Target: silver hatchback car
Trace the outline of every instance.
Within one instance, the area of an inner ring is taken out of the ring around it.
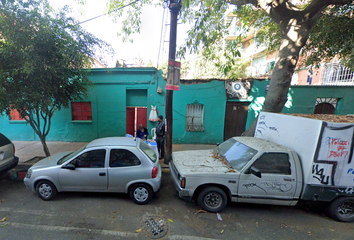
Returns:
[[[55,196],[57,192],[71,191],[104,192],[118,192],[129,193],[132,200],[138,204],[143,204],[147,203],[151,200],[153,193],[159,190],[161,182],[161,168],[155,152],[143,141],[139,138],[115,137],[94,140],[75,152],[65,152],[56,154],[40,161],[31,167],[28,171],[24,182],[27,188],[37,193],[40,198],[44,200],[49,200]]]

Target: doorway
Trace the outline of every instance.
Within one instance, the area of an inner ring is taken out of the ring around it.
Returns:
[[[227,102],[226,107],[225,117],[224,134],[224,140],[226,140],[230,138],[235,136],[239,136],[245,131],[247,118],[249,103],[241,102]]]
[[[127,89],[126,92],[126,133],[135,136],[138,129],[139,124],[143,124],[146,128],[147,124],[147,89]]]
[[[147,124],[147,107],[127,107],[126,110],[126,117],[127,121],[126,122],[126,126],[127,134],[129,134],[135,137],[136,135],[136,131],[138,130],[138,126],[141,124],[143,124],[146,128]]]

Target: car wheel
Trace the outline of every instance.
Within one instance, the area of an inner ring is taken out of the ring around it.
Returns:
[[[56,186],[55,188],[54,184],[49,181],[41,181],[37,184],[36,189],[37,194],[41,199],[45,200],[49,200],[53,198],[57,193]]]
[[[227,204],[227,197],[224,191],[221,189],[217,187],[208,187],[204,189],[199,193],[197,201],[199,206],[205,210],[209,212],[219,212],[225,208]]]
[[[152,198],[153,192],[150,186],[146,184],[135,184],[130,190],[130,198],[136,203],[142,205],[148,203]]]
[[[329,215],[336,220],[343,222],[353,222],[354,220],[354,198],[352,197],[342,197],[335,199],[330,205],[328,211],[329,209]]]

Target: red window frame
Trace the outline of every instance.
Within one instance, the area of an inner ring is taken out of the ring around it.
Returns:
[[[72,120],[75,121],[79,120],[84,121],[92,121],[92,113],[91,102],[73,102],[71,103],[72,113]]]

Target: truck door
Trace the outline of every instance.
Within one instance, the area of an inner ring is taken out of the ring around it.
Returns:
[[[273,153],[264,153],[240,174],[238,197],[238,202],[243,202],[263,204],[285,205],[289,205],[292,203],[296,190],[296,165],[291,163],[288,153],[283,153],[275,152]],[[251,173],[251,167],[253,167],[252,169],[261,172],[260,177]]]

